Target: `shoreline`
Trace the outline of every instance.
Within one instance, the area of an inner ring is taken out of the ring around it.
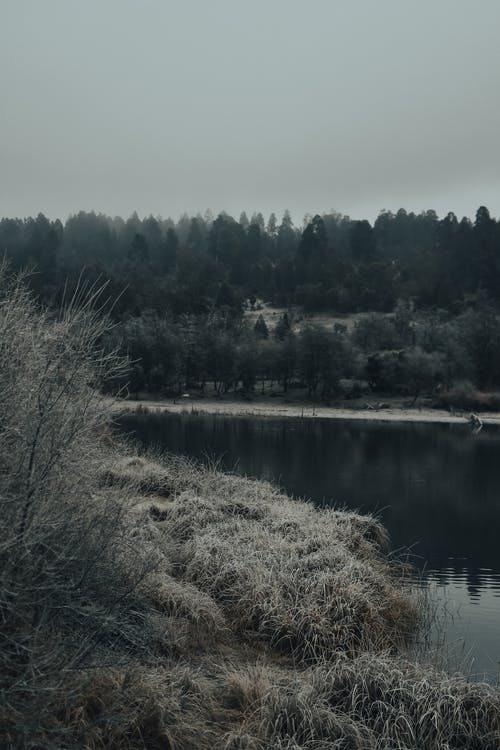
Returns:
[[[331,407],[322,405],[273,403],[268,401],[243,402],[235,400],[186,398],[180,398],[173,400],[149,400],[144,399],[132,400],[111,399],[111,410],[117,412],[130,413],[140,408],[159,413],[165,412],[174,414],[189,413],[229,416],[291,418],[385,421],[397,422],[468,424],[469,413],[453,414],[443,409],[433,409],[428,407],[414,408],[391,405],[381,408],[351,408],[344,406]],[[500,413],[484,412],[479,415],[483,424],[500,426]]]

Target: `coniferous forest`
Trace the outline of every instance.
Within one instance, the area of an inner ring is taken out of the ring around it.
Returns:
[[[457,402],[464,406],[496,406],[495,389],[500,388],[500,223],[481,205],[473,220],[450,213],[440,220],[434,211],[416,213],[382,211],[374,223],[333,213],[305,217],[302,227],[295,227],[288,211],[282,217],[241,214],[238,221],[226,214],[182,216],[177,222],[149,217],[142,220],[135,214],[126,220],[81,211],[64,222],[47,220],[42,214],[25,220],[5,218],[0,222],[0,250],[14,272],[27,268],[31,288],[42,305],[55,308],[85,279],[86,285],[106,286],[107,309],[117,325],[104,343],[128,355],[131,363],[126,381],[120,382],[133,394],[146,391],[174,395],[187,389],[257,392],[267,384],[286,393],[298,386],[309,396],[327,401],[338,396],[357,396],[363,390],[413,398],[431,394],[443,404]],[[282,312],[274,327],[258,312],[264,307],[278,307]]]

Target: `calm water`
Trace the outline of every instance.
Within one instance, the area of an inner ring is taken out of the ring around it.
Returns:
[[[450,647],[476,678],[486,675],[490,681],[498,680],[500,664],[500,430],[487,426],[475,437],[466,425],[441,425],[324,420],[203,416],[187,415],[153,415],[120,418],[120,426],[147,445],[154,445],[203,460],[210,458],[220,459],[222,468],[274,481],[291,495],[309,498],[317,504],[333,504],[376,514],[390,531],[393,550],[410,550],[412,562],[423,572],[441,612],[447,611],[446,626]]]

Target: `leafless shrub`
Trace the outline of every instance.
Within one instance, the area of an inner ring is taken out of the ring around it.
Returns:
[[[147,649],[148,620],[137,604],[138,586],[156,562],[133,543],[125,519],[129,507],[126,494],[98,487],[97,477],[110,457],[107,415],[98,390],[104,379],[118,373],[124,365],[115,353],[104,352],[99,343],[109,324],[99,311],[100,289],[78,290],[56,318],[36,308],[21,279],[10,278],[5,264],[0,270],[0,676],[5,721],[2,726],[17,725],[20,710],[28,737],[32,731],[31,722],[40,723],[49,695],[62,686],[68,673],[88,665],[103,648],[111,648],[125,658],[130,649]]]
[[[454,409],[462,409],[476,411],[500,411],[500,394],[495,392],[482,392],[469,382],[459,382],[448,388],[440,391],[437,395],[435,401],[437,406],[441,408]]]

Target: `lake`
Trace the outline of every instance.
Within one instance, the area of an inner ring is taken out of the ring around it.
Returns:
[[[156,414],[124,416],[117,420],[120,428],[143,443],[205,461],[218,460],[222,469],[272,481],[292,496],[309,499],[316,504],[334,505],[376,515],[389,530],[392,549],[397,552],[409,552],[411,560],[430,589],[440,623],[443,616],[451,665],[459,664],[474,679],[498,680],[500,663],[500,507],[499,483],[500,455],[500,429],[487,425],[475,436],[466,424],[430,424],[322,419],[233,417],[185,413],[180,415]]]

